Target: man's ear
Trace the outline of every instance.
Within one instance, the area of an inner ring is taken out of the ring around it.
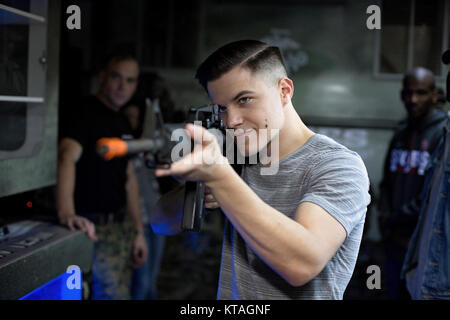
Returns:
[[[291,79],[285,77],[279,80],[278,86],[280,90],[281,99],[282,99],[283,106],[290,102],[293,96],[294,91],[294,87],[293,82]]]

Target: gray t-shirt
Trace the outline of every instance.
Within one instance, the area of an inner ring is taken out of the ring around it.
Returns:
[[[280,161],[278,173],[274,175],[260,175],[261,165],[244,166],[241,177],[260,198],[272,207],[293,219],[300,203],[308,201],[319,205],[340,222],[345,229],[347,235],[344,242],[322,271],[312,280],[303,286],[295,287],[289,284],[258,257],[247,244],[228,220],[225,226],[219,284],[217,299],[342,299],[346,287],[352,275],[359,250],[367,207],[370,202],[369,181],[366,169],[359,155],[324,135],[315,134],[302,146]]]

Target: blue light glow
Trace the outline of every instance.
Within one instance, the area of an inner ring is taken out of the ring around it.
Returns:
[[[82,288],[78,289],[74,288],[70,290],[67,285],[67,281],[71,274],[69,273],[64,273],[59,276],[51,280],[45,284],[29,293],[23,297],[18,300],[81,300],[82,296]]]

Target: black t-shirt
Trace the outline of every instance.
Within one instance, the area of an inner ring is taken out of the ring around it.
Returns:
[[[114,111],[105,106],[101,101],[94,96],[90,96],[82,101],[78,106],[72,107],[62,128],[61,138],[67,137],[75,140],[81,144],[83,151],[81,156],[76,165],[76,176],[74,197],[76,213],[80,215],[92,213],[106,213],[122,209],[126,203],[126,197],[125,186],[127,179],[126,171],[129,158],[116,158],[109,161],[103,160],[96,152],[96,141],[103,137],[118,137],[124,139],[131,138],[131,127],[126,117],[119,112]]]

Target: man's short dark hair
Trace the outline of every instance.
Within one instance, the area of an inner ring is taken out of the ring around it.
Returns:
[[[207,90],[207,83],[216,80],[236,66],[247,68],[254,73],[263,71],[277,82],[283,77],[287,76],[286,68],[279,48],[257,40],[241,40],[224,45],[211,54],[198,68],[195,77],[203,87]]]
[[[115,63],[130,60],[132,60],[139,64],[136,56],[133,50],[128,47],[130,46],[124,45],[119,45],[105,54],[101,62],[98,70],[100,71],[105,70],[109,67],[111,63]]]

